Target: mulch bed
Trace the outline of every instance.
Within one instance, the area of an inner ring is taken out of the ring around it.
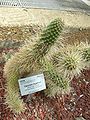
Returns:
[[[2,48],[0,55],[0,91],[0,120],[76,120],[77,117],[81,117],[81,116],[86,120],[90,120],[90,81],[90,70],[84,70],[79,78],[74,78],[71,83],[72,89],[71,93],[68,95],[61,96],[57,96],[54,98],[50,98],[45,96],[43,92],[43,91],[33,94],[32,95],[31,101],[28,103],[26,103],[26,108],[27,108],[24,113],[22,113],[19,115],[17,115],[13,113],[5,102],[5,96],[4,98],[5,92],[5,85],[6,81],[3,75],[3,70],[5,63],[5,61],[3,57],[2,57],[4,52],[6,54],[12,49],[15,53],[17,49],[18,48]],[[21,98],[25,101],[27,97],[28,96],[25,96]]]
[[[30,102],[26,104],[26,108],[25,112],[19,115],[17,115],[13,114],[13,113],[4,102],[5,100],[4,96],[5,92],[5,83],[6,81],[4,77],[3,76],[3,68],[5,63],[3,62],[1,62],[0,67],[0,113],[1,117],[0,120],[74,120],[76,117],[81,116],[87,120],[90,120],[90,81],[89,83],[90,77],[90,70],[84,71],[83,72],[82,76],[77,79],[75,78],[72,80],[71,85],[73,88],[70,94],[69,95],[61,96],[57,96],[54,98],[49,98],[44,95],[43,92],[39,92],[32,95],[32,98]],[[25,99],[28,97],[26,96],[22,98],[25,102]],[[4,51],[5,53],[5,50]],[[9,53],[9,50],[8,51]],[[3,54],[3,51],[2,52]]]

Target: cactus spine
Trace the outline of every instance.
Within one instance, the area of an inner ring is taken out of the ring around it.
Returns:
[[[9,106],[14,112],[19,113],[23,111],[25,106],[24,105],[23,101],[21,100],[19,96],[18,79],[22,77],[24,73],[31,73],[36,69],[38,69],[39,65],[38,65],[40,61],[46,54],[49,50],[51,46],[52,46],[59,36],[63,28],[63,24],[60,19],[56,19],[50,23],[42,33],[40,38],[38,42],[36,42],[36,44],[32,46],[31,47],[31,43],[26,46],[22,47],[19,52],[14,55],[6,64],[4,70],[5,75],[7,79],[7,83],[6,90],[7,91],[6,96],[6,102],[7,102]]]

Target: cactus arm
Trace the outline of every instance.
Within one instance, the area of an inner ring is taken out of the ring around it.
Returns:
[[[42,33],[40,37],[39,43],[38,41],[37,44],[36,43],[33,50],[34,52],[33,55],[34,53],[34,58],[41,58],[47,54],[47,53],[50,49],[53,44],[54,44],[61,33],[63,29],[64,25],[62,21],[58,18],[59,19],[56,19],[50,23]]]
[[[47,85],[47,89],[45,91],[46,95],[50,96],[54,96],[58,94],[58,95],[61,94],[66,94],[67,92],[67,95],[70,91],[70,84],[69,79],[64,77],[64,76],[61,75],[56,72],[53,65],[50,61],[46,60],[43,61],[44,69],[45,71],[44,72],[46,80]]]

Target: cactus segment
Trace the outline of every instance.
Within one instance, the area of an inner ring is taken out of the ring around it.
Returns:
[[[61,75],[63,72],[65,77],[69,77],[71,79],[75,76],[77,76],[81,74],[81,72],[85,67],[85,62],[82,57],[81,53],[76,49],[78,48],[75,49],[74,47],[70,48],[69,47],[67,48],[62,48],[62,49],[59,53],[54,56],[53,57],[53,63],[56,68],[57,72],[59,72]]]
[[[45,90],[45,94],[48,96],[53,96],[63,94],[68,94],[70,91],[70,84],[69,79],[64,77],[64,76],[59,74],[55,71],[53,66],[51,62],[47,61],[44,61],[43,65],[44,63],[45,67],[44,65],[45,70],[45,74],[44,72],[45,76],[47,85],[47,89]]]

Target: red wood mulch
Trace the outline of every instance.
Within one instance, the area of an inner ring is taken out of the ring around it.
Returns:
[[[49,98],[45,96],[44,96],[43,92],[36,93],[32,95],[32,98],[30,102],[26,104],[27,110],[26,108],[25,112],[19,115],[13,114],[13,113],[4,102],[5,100],[4,96],[5,92],[5,83],[6,81],[4,77],[3,79],[3,72],[4,62],[1,62],[0,65],[0,120],[75,120],[75,118],[81,116],[87,120],[90,120],[90,81],[90,70],[84,71],[82,76],[80,78],[76,79],[74,78],[71,83],[71,85],[73,89],[69,95],[61,96],[57,96],[54,98]],[[22,98],[25,100],[27,96]],[[2,53],[1,56],[2,58]]]

